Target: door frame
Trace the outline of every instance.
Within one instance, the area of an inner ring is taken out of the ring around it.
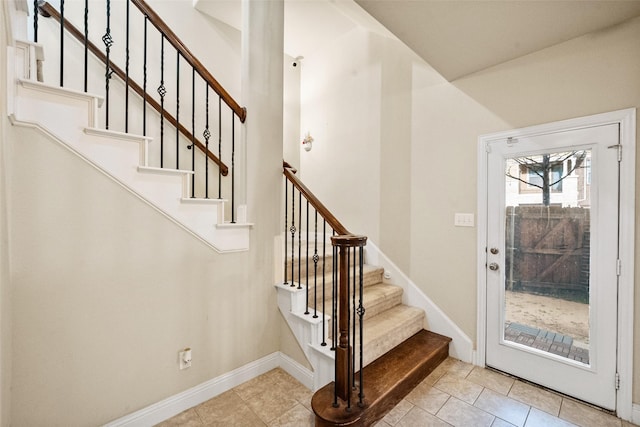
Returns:
[[[620,378],[620,385],[617,391],[616,413],[622,419],[631,420],[633,411],[632,398],[633,364],[634,257],[635,195],[635,180],[636,109],[632,108],[610,112],[478,136],[477,201],[477,326],[477,347],[474,359],[475,365],[486,366],[486,331],[487,275],[486,262],[488,205],[487,201],[488,189],[488,155],[487,150],[489,142],[511,138],[519,138],[596,126],[612,124],[619,124],[622,159],[620,163],[620,177],[619,248],[621,264],[621,272],[618,283],[618,308],[617,372]]]

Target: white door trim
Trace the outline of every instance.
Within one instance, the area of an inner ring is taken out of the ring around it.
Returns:
[[[524,137],[609,124],[620,124],[620,143],[622,147],[622,158],[620,166],[620,257],[622,264],[621,274],[619,278],[618,321],[618,371],[620,378],[620,387],[617,393],[617,416],[629,421],[632,415],[633,343],[634,273],[635,179],[636,109],[631,108],[612,112],[484,135],[478,138],[478,181],[477,264],[477,340],[476,365],[485,366],[486,344],[486,283],[487,214],[487,149],[489,142],[502,139]]]

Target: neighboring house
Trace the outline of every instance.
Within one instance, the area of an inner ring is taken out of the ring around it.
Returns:
[[[267,73],[253,78],[264,80],[269,103],[256,101],[260,94],[243,94],[256,103],[250,105],[245,184],[249,221],[255,223],[249,252],[218,254],[67,151],[62,150],[32,130],[12,127],[6,115],[7,81],[0,78],[0,425],[93,425],[106,423],[227,373],[259,363],[261,368],[276,365],[286,355],[308,369],[304,355],[278,311],[274,288],[273,238],[281,232],[281,162],[283,149],[292,153],[306,183],[349,229],[366,234],[476,343],[476,230],[453,227],[455,212],[476,212],[477,200],[476,175],[478,135],[640,105],[640,16],[608,29],[588,34],[448,82],[398,40],[361,28],[352,29],[318,48],[294,71],[285,65],[283,84],[280,66],[292,62],[274,54]],[[240,33],[180,4],[152,1],[185,38],[208,40],[195,48],[197,55],[216,44],[234,55],[221,82],[240,94]],[[8,34],[6,9],[14,3],[3,2],[0,12],[0,68],[6,70]],[[194,365],[187,371],[177,371],[177,351],[191,346]],[[640,355],[635,352],[633,403],[640,406]],[[573,184],[579,207],[582,188],[588,188],[588,177],[577,172]],[[312,151],[302,152],[297,136],[310,132],[315,139]],[[256,32],[268,33],[271,15],[252,21]],[[640,315],[633,326],[639,349]],[[636,306],[640,305],[640,286],[636,283]],[[285,126],[279,107],[285,101]],[[640,251],[636,251],[636,269],[640,268]]]

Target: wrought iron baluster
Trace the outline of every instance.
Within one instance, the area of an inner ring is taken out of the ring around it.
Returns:
[[[232,138],[231,163],[231,223],[235,223],[235,113],[231,110],[232,124],[232,132],[231,130]]]
[[[338,294],[338,255],[336,246],[332,246],[333,257],[332,260],[332,328],[332,345],[331,350],[335,351],[337,347],[337,326]],[[332,230],[332,235],[335,236],[336,235],[335,230]]]
[[[161,71],[161,78],[160,85],[157,90],[160,96],[161,103],[160,122],[160,167],[163,168],[164,136],[164,98],[166,94],[166,88],[164,85],[164,41],[165,39],[164,34],[161,33],[161,65],[160,63]]]
[[[300,229],[298,236],[298,285],[297,289],[302,289],[301,282],[301,251],[302,247],[301,240],[302,233]],[[299,214],[298,223],[299,227],[301,230],[302,218],[302,194],[300,191],[299,198],[299,211],[298,216]]]
[[[219,100],[218,105],[218,158],[222,161],[222,152],[221,148],[222,140],[222,130],[221,125],[222,127],[221,104],[221,98],[219,95],[218,100]],[[218,198],[221,199],[222,175],[220,167],[218,169]]]
[[[208,174],[209,176],[208,165],[209,139],[211,135],[209,128],[209,85],[205,81],[206,91],[206,98],[205,102],[206,106],[206,110],[205,121],[206,119],[205,130],[203,134],[205,140],[205,144],[207,155],[205,155],[205,198],[209,198],[209,181]]]
[[[192,67],[192,103],[191,107],[192,111],[192,128],[191,132],[192,136],[191,143],[192,144],[187,147],[191,150],[192,170],[193,173],[191,179],[191,197],[194,198],[195,196],[195,68]],[[207,157],[208,153],[205,153],[205,162],[209,158]]]
[[[148,24],[148,17],[146,14],[144,17],[144,33],[143,64],[143,136],[146,136],[146,124],[147,90],[147,48],[148,30],[147,32]]]
[[[85,0],[84,5],[84,92],[86,93],[88,90],[88,17],[89,11],[88,4],[88,0]]]
[[[290,286],[293,287],[295,286],[294,277],[294,255],[295,251],[294,246],[296,228],[295,225],[295,187],[292,181],[292,208],[291,225],[290,229],[291,237],[291,280],[292,282]]]
[[[125,57],[125,133],[128,133],[129,117],[128,111],[129,109],[129,76],[130,54],[130,0],[126,0],[126,24]]]
[[[110,50],[114,42],[111,33],[110,21],[111,17],[111,0],[106,0],[106,31],[102,38],[103,43],[105,44],[106,52],[106,59],[105,64],[106,68],[105,75],[105,128],[109,130],[109,91],[110,81],[113,71],[111,70],[110,59]]]
[[[176,169],[178,170],[180,169],[179,162],[179,109],[180,87],[180,56],[181,56],[179,51],[177,51],[177,55],[176,78]]]
[[[327,346],[326,337],[326,324],[325,289],[325,278],[326,272],[325,268],[326,264],[326,221],[323,217],[323,247],[322,278],[322,311],[323,315],[322,324],[322,341],[321,346]]]
[[[309,309],[309,201],[307,198],[306,203],[306,263],[305,261],[306,267],[306,304],[305,315],[310,314]]]
[[[286,234],[288,222],[288,184],[286,176],[284,180],[285,186],[285,195],[284,199],[285,201],[285,209],[284,213],[285,213],[284,225],[285,229],[284,234],[284,277],[283,284],[286,285],[288,284],[286,256],[288,251],[287,244],[287,234]]]
[[[319,257],[318,252],[317,244],[318,234],[317,235],[318,229],[318,213],[315,209],[314,230],[314,253],[313,257],[314,267],[314,313],[313,318],[318,318],[317,309],[317,273]]]
[[[359,249],[359,302],[357,310],[357,314],[359,318],[359,331],[360,335],[359,344],[360,367],[359,374],[359,393],[358,395],[359,399],[358,406],[363,408],[364,404],[363,398],[364,400],[363,371],[363,322],[366,309],[363,305],[363,290],[364,284],[363,273],[364,261],[363,256],[364,254],[362,245]]]
[[[349,277],[349,267],[351,263],[351,250],[347,247],[341,247],[340,251],[345,250],[347,254],[346,259],[346,268],[340,270],[346,272],[347,276],[347,284],[346,288],[347,294],[345,299],[346,303],[346,314],[347,322],[346,333],[347,353],[345,360],[351,365],[347,367],[347,375],[345,379],[348,383],[347,392],[347,405],[346,410],[351,411],[351,404],[352,390],[351,383],[353,363],[350,360],[354,350],[352,343],[353,338],[351,333],[350,326],[352,318],[352,311],[349,302],[351,298],[351,289]]]
[[[352,295],[351,299],[352,309],[350,315],[350,321],[352,325],[352,338],[351,349],[352,347],[351,355],[352,359],[351,364],[352,369],[349,373],[350,389],[355,390],[355,374],[356,348],[357,348],[355,340],[356,340],[356,295],[357,297],[356,288],[356,247],[348,249],[353,253],[353,261],[352,272],[349,278],[349,282],[352,287]]]
[[[60,70],[59,83],[60,87],[64,87],[64,57],[65,59],[64,52],[64,28],[65,24],[64,11],[64,6],[65,0],[60,0],[60,62],[59,66]]]
[[[33,22],[34,38],[34,42],[37,43],[38,41],[38,28],[39,12],[39,8],[38,6],[39,0],[34,0],[33,3],[34,18]]]

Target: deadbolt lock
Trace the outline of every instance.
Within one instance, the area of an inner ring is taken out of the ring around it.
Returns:
[[[489,269],[493,271],[497,271],[499,269],[499,265],[496,263],[490,263],[489,265]]]

